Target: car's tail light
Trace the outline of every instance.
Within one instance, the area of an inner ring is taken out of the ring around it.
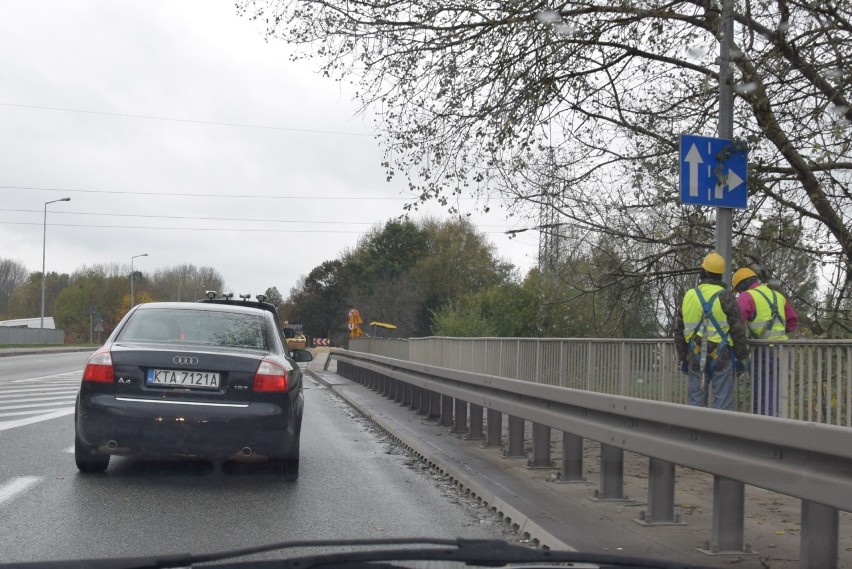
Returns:
[[[283,392],[288,390],[288,383],[287,370],[281,366],[269,360],[262,360],[255,374],[253,385],[254,391],[267,392]]]
[[[83,381],[110,383],[114,382],[114,375],[112,361],[109,350],[97,352],[88,359],[83,376]]]

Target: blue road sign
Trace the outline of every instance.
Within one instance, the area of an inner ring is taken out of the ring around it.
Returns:
[[[680,138],[680,199],[683,204],[746,209],[747,205],[747,149],[743,143],[734,140],[682,134]]]

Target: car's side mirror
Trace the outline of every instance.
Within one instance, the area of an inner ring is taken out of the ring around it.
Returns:
[[[309,362],[313,360],[313,356],[310,351],[299,349],[295,349],[290,352],[290,357],[295,361],[299,363]]]

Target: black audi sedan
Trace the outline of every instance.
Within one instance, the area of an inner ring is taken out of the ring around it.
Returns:
[[[86,473],[106,471],[111,455],[154,457],[187,457],[217,460],[271,460],[277,473],[290,480],[298,478],[300,433],[304,404],[301,371],[297,363],[313,359],[307,350],[287,350],[274,307],[262,301],[216,299],[212,293],[210,299],[198,303],[158,302],[138,305],[130,310],[104,344],[89,358],[84,371],[75,411],[75,459],[79,470]]]

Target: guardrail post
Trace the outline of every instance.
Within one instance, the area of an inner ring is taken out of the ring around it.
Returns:
[[[536,423],[532,423],[532,457],[528,461],[527,466],[531,468],[552,468],[550,443],[551,441],[551,431],[550,427]]]
[[[712,528],[712,537],[706,548],[700,551],[710,554],[737,553],[752,553],[750,546],[744,547],[744,509],[745,499],[744,490],[745,486],[742,482],[719,476],[714,474],[714,494]]]
[[[675,515],[674,510],[675,480],[675,464],[667,461],[649,457],[648,506],[648,510],[640,510],[640,518],[636,522],[642,525],[672,525],[681,524],[680,517]]]
[[[456,398],[454,401],[454,406],[455,410],[453,427],[450,431],[457,434],[467,434],[468,407],[468,403],[460,399]]]
[[[815,567],[833,569],[838,567],[839,512],[836,508],[803,500],[801,506],[800,564],[803,567]]]
[[[411,395],[410,408],[419,411],[420,405],[421,390],[418,386],[411,385]]]
[[[524,438],[525,422],[523,418],[509,415],[508,424],[508,447],[504,452],[504,457],[525,457],[524,446]]]
[[[441,394],[437,392],[430,392],[429,414],[428,417],[430,419],[440,419],[441,415]]]
[[[413,397],[413,387],[410,383],[402,382],[402,405],[409,407],[412,405]]]
[[[416,387],[417,397],[416,396],[417,409],[417,415],[429,415],[431,399],[431,392],[423,388]]]
[[[393,398],[396,402],[401,403],[404,401],[404,389],[405,385],[401,380],[393,379]]]
[[[600,462],[601,464],[599,489],[595,491],[595,499],[603,501],[623,501],[627,499],[623,492],[623,449],[602,443],[600,446]]]
[[[470,440],[480,440],[484,439],[483,428],[483,406],[477,405],[471,403],[469,406],[469,418],[470,424],[466,438]]]
[[[487,409],[487,431],[486,438],[482,446],[485,447],[493,447],[502,446],[502,412],[492,409]]]
[[[564,481],[583,481],[583,438],[571,433],[563,432],[562,453],[562,461],[560,479]]]
[[[444,426],[453,426],[453,398],[447,395],[441,395],[441,409],[439,425]]]

